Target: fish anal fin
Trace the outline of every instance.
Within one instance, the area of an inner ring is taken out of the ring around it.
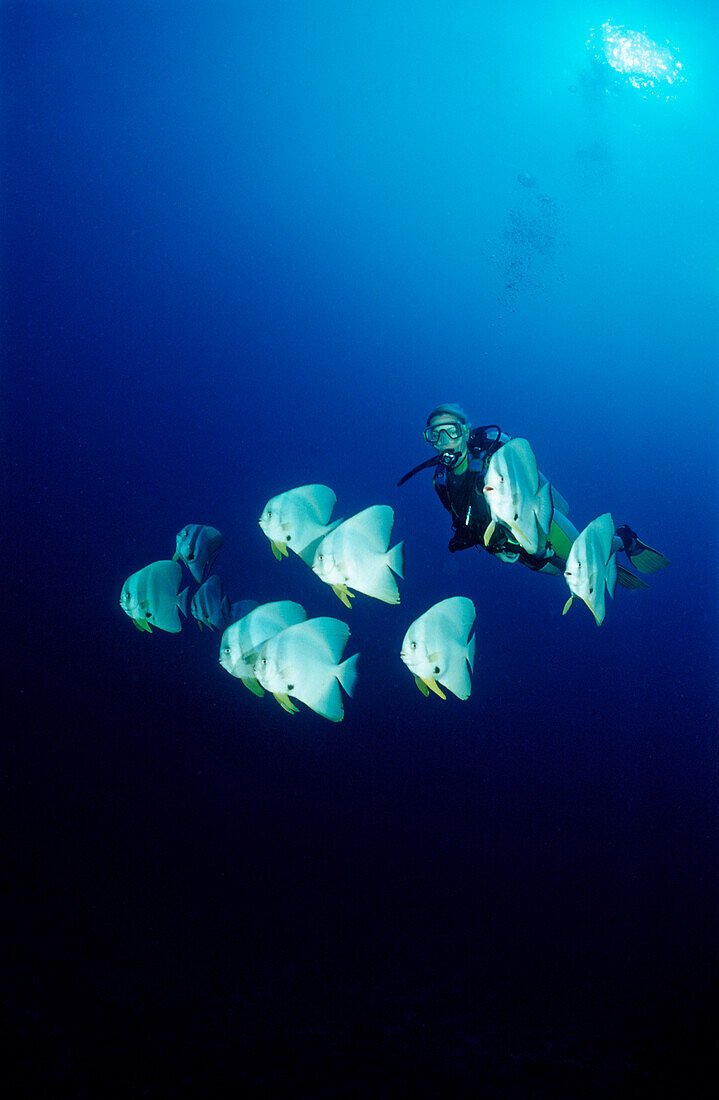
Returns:
[[[433,678],[429,677],[430,678],[424,678],[424,682],[428,688],[441,698],[441,699],[446,700],[446,696]]]

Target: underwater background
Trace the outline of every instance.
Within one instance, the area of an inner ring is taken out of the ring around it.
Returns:
[[[718,12],[713,2],[520,3],[285,0],[123,4],[46,2],[2,4],[4,624],[4,1026],[13,1046],[1,1069],[7,1095],[528,1096],[709,1095],[716,1084],[718,861],[717,393],[719,276]],[[562,618],[567,584],[471,551],[449,555],[450,525],[424,470],[399,489],[398,478],[431,453],[421,435],[428,411],[441,400],[461,403],[475,422],[527,437],[579,528],[606,510],[672,559],[643,592],[617,591],[600,630],[581,602]],[[217,665],[219,638],[186,621],[181,634],[138,634],[118,604],[122,581],[146,563],[173,555],[176,533],[187,523],[213,524],[225,536],[216,567],[232,599],[290,599],[351,624],[347,654],[360,651],[359,682],[340,725],[254,697]],[[349,612],[295,555],[277,564],[256,520],[270,496],[310,481],[332,486],[340,516],[389,503],[408,557],[398,608],[359,595]],[[408,624],[438,599],[468,595],[476,605],[477,657],[470,700],[423,698],[397,655]],[[587,42],[605,21],[640,31],[680,52],[683,82],[636,88]]]

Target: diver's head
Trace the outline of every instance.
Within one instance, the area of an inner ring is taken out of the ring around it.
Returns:
[[[452,470],[464,464],[468,454],[468,444],[471,428],[468,418],[459,405],[448,403],[437,406],[429,415],[424,433],[425,439],[437,450],[441,463]]]

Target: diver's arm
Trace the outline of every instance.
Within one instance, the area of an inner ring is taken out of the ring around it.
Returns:
[[[448,549],[452,553],[475,546],[482,550],[482,543],[475,532],[473,532],[468,528],[464,526],[460,528],[455,528],[455,532],[448,544]]]

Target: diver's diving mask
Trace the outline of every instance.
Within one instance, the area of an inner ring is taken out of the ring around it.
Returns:
[[[458,421],[452,421],[427,427],[424,432],[424,437],[427,442],[435,446],[441,442],[455,442],[461,438],[464,426]],[[444,440],[441,439],[444,434]]]

